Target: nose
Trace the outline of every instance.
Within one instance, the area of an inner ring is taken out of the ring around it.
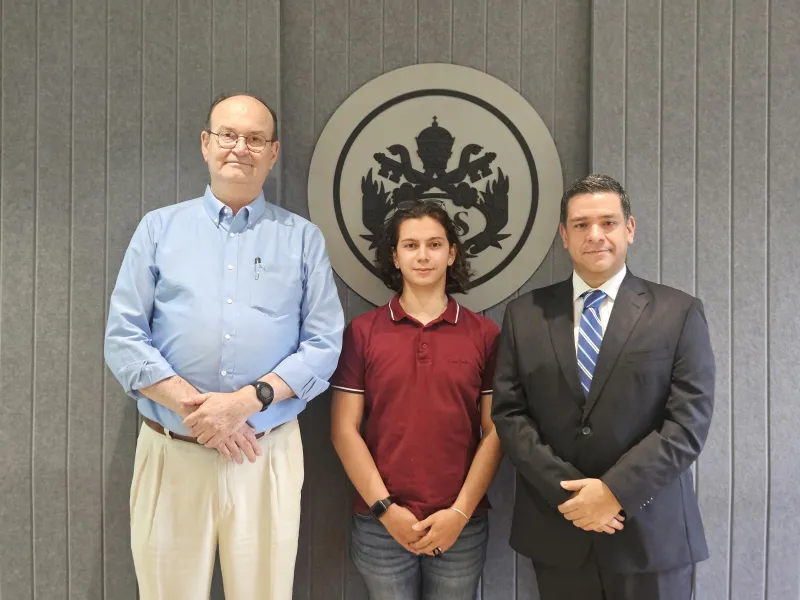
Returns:
[[[234,147],[232,148],[232,152],[238,155],[246,154],[249,150],[246,143],[246,139],[243,137],[239,137]]]
[[[587,233],[587,240],[592,242],[601,240],[603,237],[603,233],[601,228],[599,224],[593,224],[589,226]]]

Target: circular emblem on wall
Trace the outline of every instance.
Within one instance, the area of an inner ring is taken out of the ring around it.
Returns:
[[[423,64],[401,68],[373,79],[350,96],[331,117],[317,143],[309,170],[308,197],[311,220],[324,232],[332,267],[350,288],[375,305],[385,304],[394,294],[383,285],[374,264],[375,247],[383,224],[400,202],[415,199],[441,202],[456,223],[474,274],[467,294],[456,296],[459,302],[474,311],[482,311],[509,297],[530,278],[548,252],[557,229],[563,184],[561,166],[553,140],[537,112],[516,91],[494,77],[470,68],[445,64]]]

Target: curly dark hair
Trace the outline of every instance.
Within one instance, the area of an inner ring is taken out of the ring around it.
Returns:
[[[382,234],[377,246],[375,263],[379,270],[381,280],[390,289],[397,292],[403,292],[403,279],[401,271],[394,264],[394,252],[398,242],[400,226],[404,221],[411,219],[433,218],[444,227],[449,246],[455,245],[456,253],[453,264],[447,267],[445,290],[447,294],[466,293],[472,273],[454,222],[441,204],[429,201],[406,201],[384,222]]]

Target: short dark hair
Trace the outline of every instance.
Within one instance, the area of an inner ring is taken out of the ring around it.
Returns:
[[[631,215],[631,210],[630,199],[621,184],[610,176],[599,174],[591,174],[576,180],[567,188],[562,197],[561,204],[560,223],[566,226],[568,204],[570,199],[578,195],[587,194],[606,193],[614,193],[619,196],[624,217],[626,223]]]
[[[454,263],[447,267],[445,290],[447,294],[460,293],[465,294],[472,274],[455,224],[445,209],[438,203],[426,201],[416,201],[410,207],[396,210],[384,223],[382,234],[378,241],[375,263],[379,270],[381,280],[390,289],[397,292],[403,292],[403,279],[401,271],[395,266],[393,254],[398,244],[400,227],[403,222],[410,219],[432,218],[441,224],[445,230],[449,246],[455,245],[456,253]]]
[[[227,99],[238,96],[244,96],[252,98],[263,104],[267,109],[271,115],[274,124],[274,128],[271,141],[278,141],[278,118],[276,112],[261,98],[249,92],[235,92],[233,93],[223,93],[217,96],[213,101],[209,109],[205,125],[206,129],[210,129],[210,122],[213,111],[218,104]]]

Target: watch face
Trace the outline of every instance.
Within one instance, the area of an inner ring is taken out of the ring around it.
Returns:
[[[271,386],[267,383],[263,383],[259,388],[259,396],[261,397],[262,401],[268,403],[272,402],[274,396],[274,392]]]

